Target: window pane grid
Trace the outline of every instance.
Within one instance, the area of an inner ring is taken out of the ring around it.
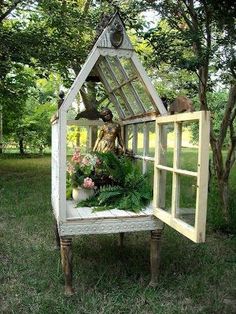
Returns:
[[[210,117],[209,112],[196,112],[194,113],[186,113],[173,116],[163,117],[157,118],[156,127],[156,148],[157,152],[155,160],[154,193],[154,204],[155,208],[154,212],[157,217],[190,239],[195,242],[203,242],[205,238],[206,210],[207,202],[208,167],[209,153],[209,139]],[[198,150],[197,171],[192,171],[186,170],[181,160],[182,134],[184,121],[199,122],[199,141]],[[166,137],[165,126],[172,122],[174,126],[174,144],[173,167],[167,167],[165,158],[161,156],[166,156],[167,150],[166,143],[167,135]],[[163,194],[165,199],[166,181],[163,186],[160,178],[163,173],[172,174],[171,208],[171,212],[163,206]]]

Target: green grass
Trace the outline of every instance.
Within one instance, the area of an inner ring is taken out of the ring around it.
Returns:
[[[63,296],[63,276],[61,270],[59,252],[54,249],[53,219],[50,203],[50,157],[38,158],[20,158],[16,156],[6,156],[0,158],[0,262],[0,299],[1,313],[71,313],[114,313],[164,313],[168,314],[175,313],[236,313],[236,237],[228,236],[208,232],[206,243],[198,245],[193,243],[169,228],[165,228],[163,239],[161,257],[161,270],[158,288],[154,289],[148,288],[149,276],[149,232],[132,233],[126,235],[124,253],[120,255],[117,244],[118,235],[94,236],[82,236],[74,239],[73,246],[74,285],[77,293],[71,298]]]

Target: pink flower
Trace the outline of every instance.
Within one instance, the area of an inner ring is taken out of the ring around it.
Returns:
[[[89,189],[93,189],[95,186],[95,185],[92,179],[88,177],[87,176],[84,180],[83,185],[81,185],[85,188]]]
[[[82,160],[82,165],[84,166],[89,165],[90,162],[88,158],[84,157]]]
[[[80,163],[81,162],[81,158],[82,158],[79,150],[76,150],[73,155],[72,157],[72,161],[74,161],[76,163]]]
[[[71,176],[74,172],[75,174],[75,169],[73,165],[71,163],[67,163],[67,171]]]

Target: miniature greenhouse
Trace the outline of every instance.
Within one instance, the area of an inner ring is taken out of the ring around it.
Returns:
[[[155,286],[157,282],[160,253],[160,241],[164,222],[195,242],[203,242],[205,238],[205,232],[207,201],[209,145],[209,113],[200,111],[169,115],[145,70],[140,62],[128,37],[119,14],[115,14],[101,33],[64,100],[58,109],[58,118],[52,122],[52,206],[56,221],[56,227],[60,241],[63,270],[65,275],[65,287],[66,293],[72,293],[71,243],[73,236],[87,234],[98,234],[119,233],[122,239],[123,232],[151,231],[151,247],[150,251],[151,273],[151,285]],[[66,197],[67,162],[69,153],[67,140],[68,136],[68,131],[71,126],[80,127],[86,129],[86,151],[92,151],[97,134],[96,130],[105,123],[98,119],[75,119],[71,110],[74,101],[83,86],[91,79],[97,82],[97,88],[103,91],[97,102],[98,106],[104,106],[109,107],[121,128],[121,133],[126,149],[132,151],[133,161],[138,160],[144,174],[150,168],[154,169],[153,201],[140,211],[136,212],[114,208],[102,211],[94,211],[92,207],[79,206],[72,200]],[[196,148],[197,152],[196,169],[189,169],[182,163],[183,133],[183,126],[192,123],[197,126],[199,136]],[[185,177],[191,178],[194,200],[187,209],[182,206],[183,182]],[[168,144],[168,133],[171,129],[173,151],[171,161],[167,158]],[[171,181],[171,188],[167,185]]]

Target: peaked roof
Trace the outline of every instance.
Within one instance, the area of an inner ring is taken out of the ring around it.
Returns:
[[[166,110],[151,81],[142,65],[138,59],[131,42],[126,32],[124,24],[118,12],[117,12],[108,20],[104,29],[98,38],[74,82],[71,87],[64,101],[59,110],[65,112],[73,102],[77,94],[94,67],[99,74],[110,101],[113,103],[121,119],[134,116],[136,113],[134,109],[139,107],[139,113],[143,114],[150,111],[155,111],[161,114],[166,114]],[[125,68],[128,63],[133,70],[135,74],[130,76]],[[152,105],[152,110],[145,107],[145,101],[150,98]],[[136,88],[134,86],[138,82],[140,87]],[[121,73],[121,78],[116,77]],[[133,97],[133,101],[129,100]]]

